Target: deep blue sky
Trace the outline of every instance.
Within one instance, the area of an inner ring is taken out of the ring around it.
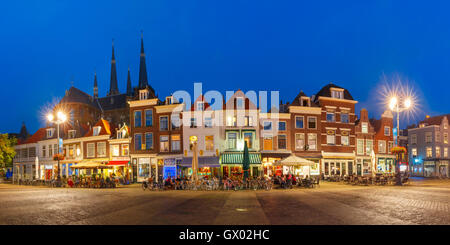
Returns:
[[[409,81],[418,93],[422,109],[415,120],[422,119],[425,114],[449,113],[450,41],[449,1],[426,3],[422,1],[229,1],[156,1],[58,1],[5,1],[0,8],[0,79],[2,86],[0,100],[4,118],[0,122],[0,132],[18,132],[23,120],[32,134],[43,124],[42,112],[46,106],[70,88],[72,77],[75,86],[91,94],[95,69],[98,74],[100,96],[104,96],[109,86],[111,39],[115,39],[117,65],[120,91],[125,91],[127,67],[131,67],[133,86],[137,85],[139,56],[140,30],[144,30],[145,49],[150,82],[161,98],[178,89],[193,90],[193,82],[202,81],[204,90],[215,89],[221,91],[236,89],[249,90],[280,90],[281,99],[291,101],[301,89],[310,96],[331,81],[350,90],[353,97],[359,101],[357,108],[368,107],[371,116],[379,116],[383,109],[376,102],[380,97],[375,91],[383,74],[389,77],[398,74]]]

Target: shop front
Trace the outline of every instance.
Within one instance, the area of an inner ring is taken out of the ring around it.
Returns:
[[[109,169],[109,173],[113,174],[118,177],[125,180],[125,182],[131,181],[132,171],[131,165],[129,160],[125,158],[119,159],[115,158],[117,159],[110,160],[107,165],[112,167],[113,168]]]
[[[449,161],[447,160],[443,160],[439,161],[439,176],[444,178],[448,178],[449,176],[449,167],[448,169]]]
[[[355,157],[354,153],[327,153],[322,151],[321,170],[324,176],[326,177],[338,175],[339,176],[343,176],[351,174],[363,175],[364,171],[364,162],[361,158],[361,161],[355,163]],[[370,164],[370,160],[366,162],[367,168]]]
[[[220,176],[220,168],[219,157],[209,156],[205,156],[207,157],[198,157],[198,172],[199,178],[206,177],[211,178],[209,177],[214,177],[219,178]],[[182,161],[181,162],[178,166],[178,176],[182,178],[185,177],[190,178],[193,172],[192,169],[192,157],[183,157]]]
[[[376,172],[379,173],[387,174],[391,174],[395,173],[395,161],[394,157],[377,157],[376,164]]]
[[[243,153],[241,152],[239,153],[223,153],[220,158],[220,164],[222,173],[222,177],[238,177],[243,178]],[[261,153],[249,153],[250,163],[250,171],[249,176],[256,177],[263,175],[263,166],[261,162]]]
[[[436,166],[435,161],[424,161],[424,177],[432,177],[436,176]]]
[[[350,167],[348,163],[347,166],[347,174],[355,174],[359,176],[367,175],[371,175],[372,168],[371,159],[370,157],[357,157],[355,161],[355,164],[352,164]]]
[[[129,167],[129,172],[131,171],[133,177],[132,180],[134,182],[143,182],[144,180],[148,180],[149,177],[156,178],[156,180],[158,180],[158,167],[157,158],[153,156],[144,157],[133,157],[131,161],[131,165]],[[162,168],[162,163],[161,165],[159,168]]]
[[[163,160],[163,177],[164,179],[169,178],[176,178],[177,176],[177,165],[181,164],[182,159],[180,158],[166,158],[164,159]]]

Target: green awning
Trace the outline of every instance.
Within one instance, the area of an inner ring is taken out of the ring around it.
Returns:
[[[220,163],[223,164],[242,164],[243,160],[243,153],[225,153],[221,155],[220,159]],[[250,159],[250,164],[261,164],[261,157],[260,153],[249,153]]]

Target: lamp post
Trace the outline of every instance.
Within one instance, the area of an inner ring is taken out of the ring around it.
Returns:
[[[399,116],[400,112],[405,111],[411,108],[412,106],[412,101],[410,97],[406,97],[394,96],[390,98],[389,103],[389,107],[391,111],[395,111],[397,115],[397,126],[396,124],[397,133],[395,142],[395,146],[399,146],[399,135],[400,131],[399,126],[399,121],[400,123]],[[399,157],[397,155],[396,168],[396,184],[398,185],[402,185],[402,180],[401,176],[400,171]],[[403,101],[403,105],[401,108],[400,102],[401,104],[400,100]]]
[[[193,171],[192,176],[194,181],[196,181],[198,177],[197,175],[198,169],[198,163],[197,146],[197,136],[190,136],[189,139],[190,141],[193,145],[192,152],[193,150],[192,168]]]
[[[60,172],[61,174],[60,163],[60,159],[59,155],[61,150],[60,149],[60,142],[59,125],[67,121],[67,117],[62,111],[58,111],[56,115],[56,121],[54,115],[50,113],[50,114],[47,115],[47,118],[49,122],[57,124],[57,134],[58,156],[58,168],[57,183],[59,187],[60,185],[61,177]]]

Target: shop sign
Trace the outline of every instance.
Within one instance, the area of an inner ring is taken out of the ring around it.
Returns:
[[[424,161],[424,165],[433,166],[436,164],[432,161]]]
[[[164,165],[167,166],[174,166],[176,165],[175,158],[167,158],[165,159],[164,160]]]

